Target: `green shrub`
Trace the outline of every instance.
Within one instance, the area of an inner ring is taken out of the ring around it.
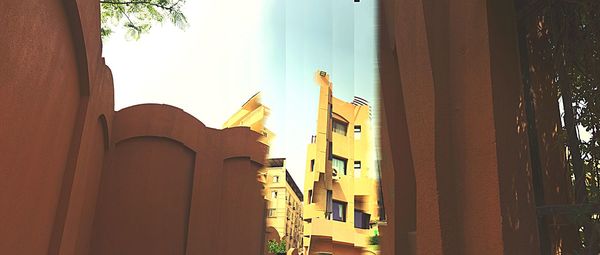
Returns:
[[[285,240],[282,240],[279,242],[275,240],[269,240],[267,244],[268,251],[271,253],[277,254],[286,253],[286,244]]]
[[[373,235],[375,236],[371,236],[369,239],[369,244],[372,245],[378,245],[379,243],[379,235]]]

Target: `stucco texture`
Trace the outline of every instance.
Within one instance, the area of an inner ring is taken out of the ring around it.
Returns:
[[[99,32],[99,2],[95,0],[9,0],[0,2],[0,56],[4,57],[0,65],[0,130],[3,135],[0,144],[0,252],[4,254],[230,254],[262,254],[264,250],[264,228],[265,201],[261,194],[263,187],[257,180],[258,169],[262,167],[267,147],[256,140],[261,136],[248,128],[212,129],[178,108],[166,105],[138,105],[115,112],[112,75],[101,56],[101,42]]]

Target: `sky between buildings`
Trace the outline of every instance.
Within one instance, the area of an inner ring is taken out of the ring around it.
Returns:
[[[284,157],[288,159],[287,167],[299,186],[303,187],[307,144],[315,132],[319,89],[313,80],[316,70],[326,70],[331,76],[334,96],[350,102],[355,95],[365,98],[376,108],[377,63],[376,54],[376,0],[368,0],[285,0],[187,0],[184,11],[191,26],[183,32],[169,24],[156,26],[138,41],[126,41],[122,32],[117,32],[104,42],[103,54],[113,73],[115,88],[115,110],[142,103],[158,103],[174,105],[189,113],[210,127],[218,128],[256,92],[262,91],[264,104],[271,108],[271,114],[266,126],[277,134],[270,151],[270,157]]]

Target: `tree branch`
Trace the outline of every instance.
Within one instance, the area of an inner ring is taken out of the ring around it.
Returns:
[[[159,4],[154,2],[148,1],[131,1],[123,2],[107,0],[101,0],[100,3],[103,4],[125,5],[129,5],[144,4],[150,5],[163,9],[167,10],[171,12],[176,11],[175,8],[181,1],[182,0],[179,0],[176,2],[168,6],[168,5]]]

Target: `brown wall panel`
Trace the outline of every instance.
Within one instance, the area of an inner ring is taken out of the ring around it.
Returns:
[[[266,207],[260,193],[260,183],[246,181],[249,180],[256,180],[257,173],[261,165],[254,163],[247,157],[237,157],[226,159],[223,164],[223,176],[221,182],[221,192],[222,192],[219,212],[220,216],[218,235],[215,236],[220,244],[217,245],[218,249],[213,252],[221,254],[262,254],[262,242],[255,242],[257,236],[261,236],[263,232],[247,231],[264,229],[265,222],[264,211]]]
[[[382,231],[383,249],[394,250],[395,254],[405,254],[399,234],[404,234],[405,222],[398,208],[412,208],[412,201],[405,198],[397,187],[409,182],[406,178],[416,180],[416,254],[539,254],[535,209],[531,184],[531,168],[522,105],[522,85],[520,81],[515,10],[511,1],[476,1],[472,0],[448,1],[419,0],[415,1],[382,0],[379,50],[384,123],[383,148],[384,160],[391,161],[382,163],[383,189],[394,194],[384,194],[384,198],[392,196],[394,207],[390,209],[386,199],[386,209],[395,216]],[[408,128],[408,141],[402,141],[407,148],[395,144],[405,131],[401,128],[392,128],[395,123],[403,124],[404,120]],[[395,161],[412,161],[414,166],[396,165]],[[395,231],[394,235],[386,236],[388,231]],[[389,56],[396,57],[398,61],[391,61]],[[415,177],[408,176],[414,170]],[[393,79],[397,73],[400,79]]]
[[[0,31],[0,98],[0,159],[0,222],[0,250],[4,254],[44,254],[47,250],[53,227],[64,172],[66,168],[73,134],[78,133],[74,129],[80,102],[80,88],[78,82],[77,64],[67,17],[63,7],[63,1],[56,0],[46,1],[29,0],[17,1],[0,1],[0,23],[3,27]]]
[[[150,137],[139,137],[125,140],[118,143],[108,159],[102,178],[102,186],[100,192],[96,214],[95,229],[92,244],[92,254],[102,255],[115,254],[185,254],[192,182],[195,154],[180,143],[166,138]]]
[[[96,202],[105,155],[109,145],[107,136],[108,128],[105,117],[101,116],[96,119],[95,124],[91,123],[86,131],[90,132],[83,143],[89,146],[82,146],[80,156],[79,166],[73,178],[72,189],[68,203],[69,207],[60,241],[60,254],[88,254],[93,222],[96,206]]]

